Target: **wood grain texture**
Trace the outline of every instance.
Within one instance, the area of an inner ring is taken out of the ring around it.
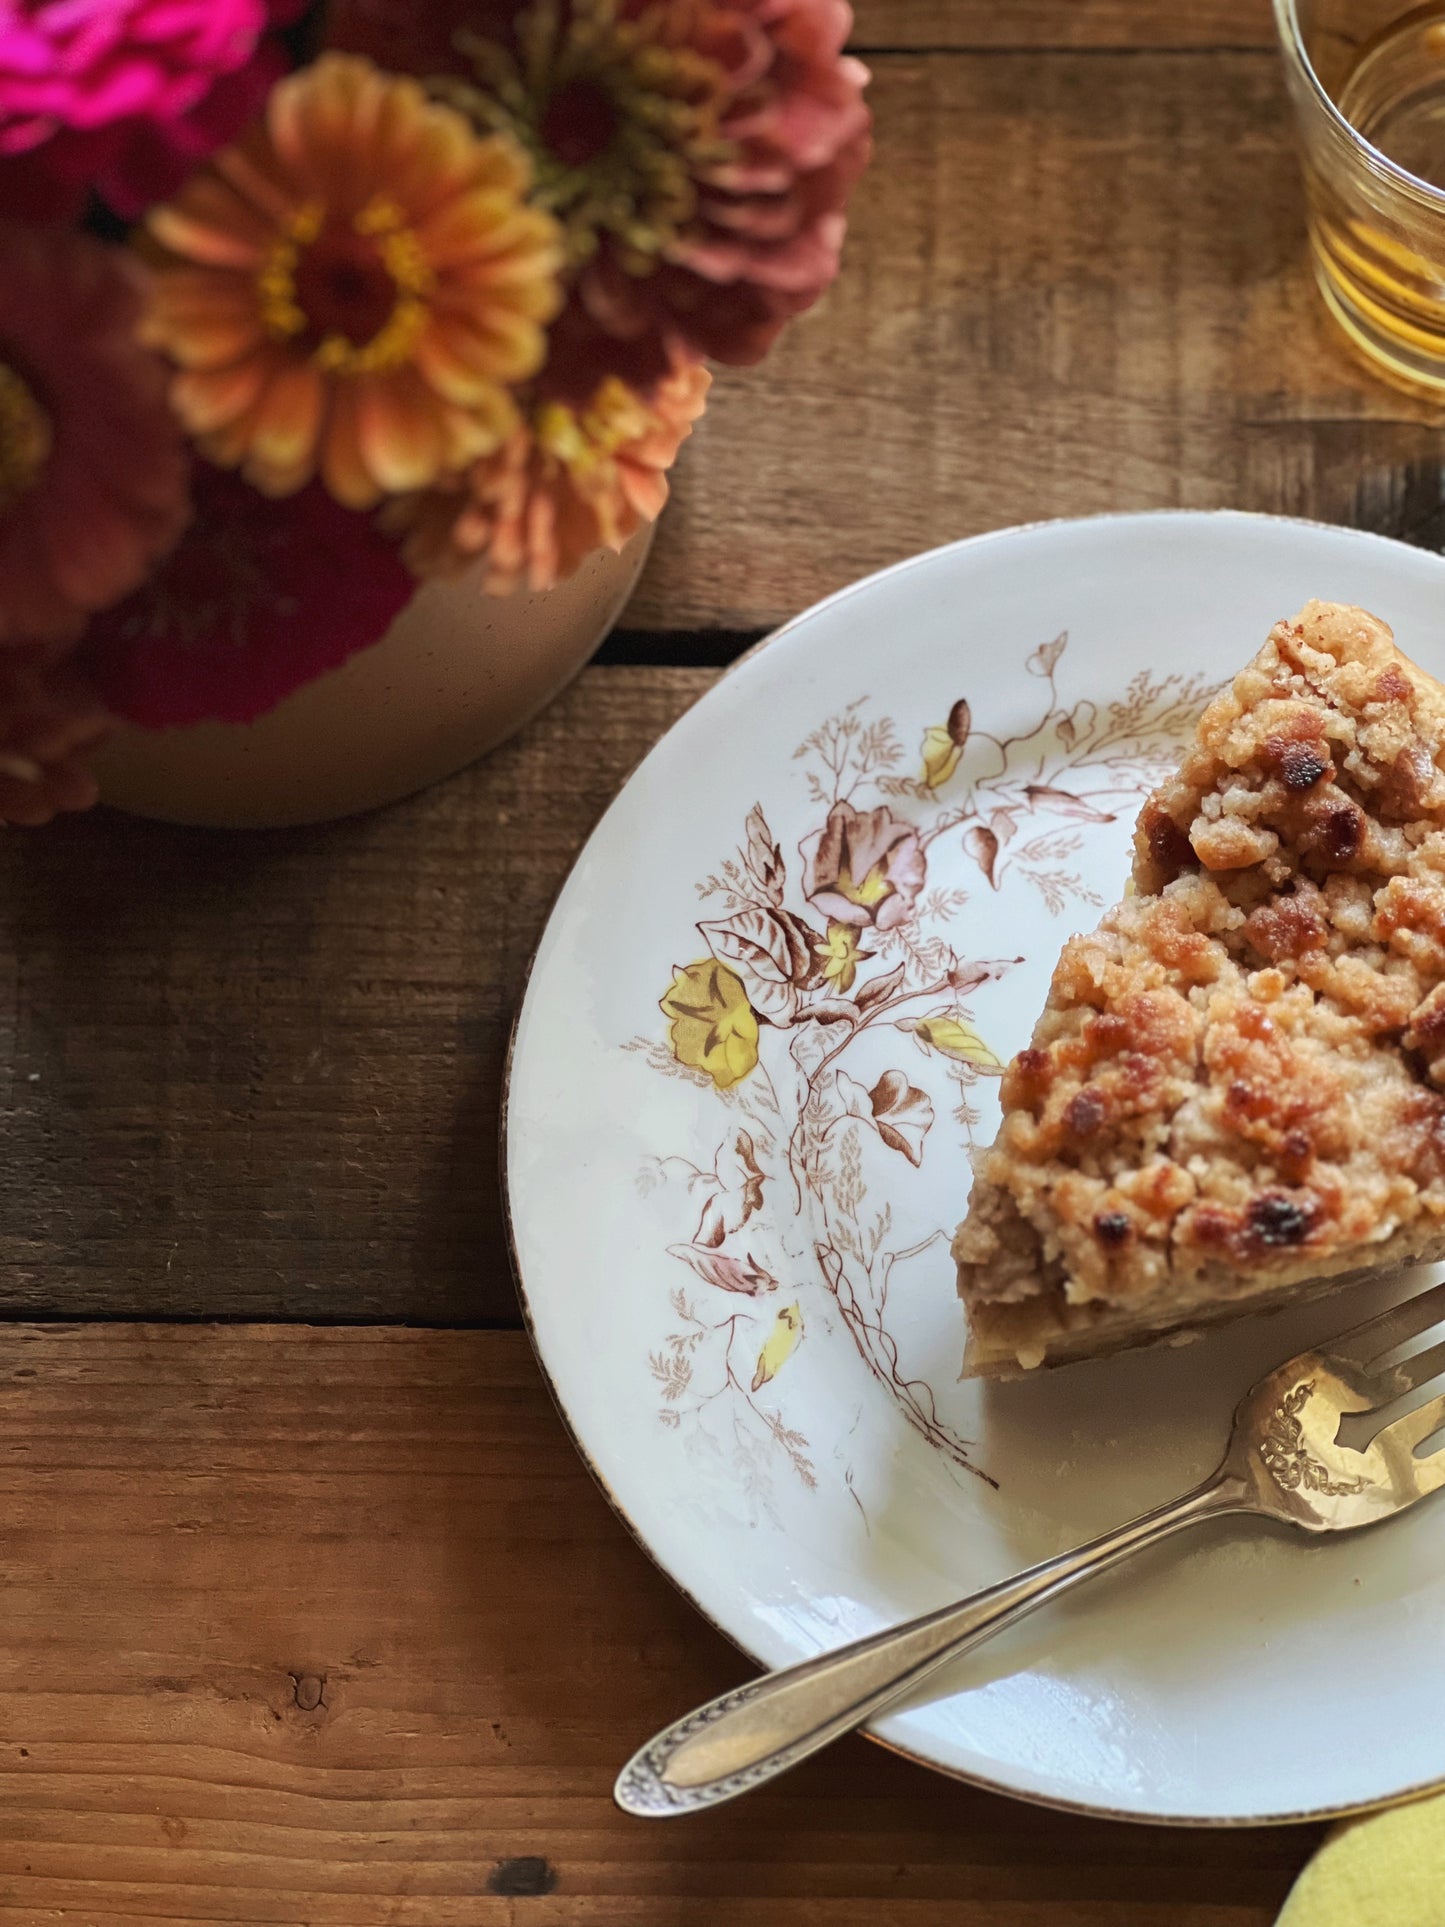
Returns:
[[[516,742],[456,780],[393,810],[332,827],[278,834],[188,832],[103,813],[0,841],[0,1313],[280,1316],[455,1323],[516,1318],[497,1183],[497,1108],[508,1028],[546,913],[575,855],[626,773],[716,672],[615,668],[594,670]]]
[[[1049,1815],[947,1782],[854,1740],[732,1808],[660,1826],[626,1820],[610,1806],[610,1780],[632,1746],[669,1716],[746,1675],[746,1665],[647,1564],[574,1457],[519,1334],[88,1326],[0,1331],[0,1548],[5,1576],[5,1635],[0,1651],[0,1923],[276,1923],[280,1927],[852,1927],[1266,1927],[1315,1836],[1312,1830],[1195,1835]]]
[[[1273,45],[1274,31],[1269,0],[1001,0],[883,0],[853,0],[855,16],[854,44],[869,49],[1024,49],[1044,47],[1119,49],[1178,47],[1205,49]]]
[[[1261,53],[898,55],[875,60],[878,159],[859,187],[842,279],[759,370],[725,373],[680,466],[676,495],[627,621],[634,626],[768,626],[871,569],[957,536],[1040,517],[1155,507],[1235,507],[1371,523],[1383,482],[1414,462],[1440,474],[1438,431],[1429,411],[1359,370],[1323,311],[1308,267],[1302,202],[1277,57]]]
[[[517,744],[432,794],[375,819],[288,836],[192,835],[99,817],[0,843],[0,1125],[0,1310],[468,1321],[513,1317],[494,1174],[496,1102],[506,1026],[555,887],[624,773],[709,678],[682,670],[598,670]],[[1303,215],[1272,54],[903,54],[878,61],[879,161],[863,185],[844,279],[760,371],[726,376],[690,448],[630,625],[746,631],[771,623],[875,566],[982,527],[1088,510],[1232,504],[1346,520],[1433,540],[1445,524],[1437,428],[1413,405],[1361,375],[1321,315],[1304,260]],[[1093,0],[1060,0],[1051,17],[1098,11]]]

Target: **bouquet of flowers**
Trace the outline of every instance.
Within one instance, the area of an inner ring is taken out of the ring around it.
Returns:
[[[333,0],[14,0],[0,6],[0,822],[35,824],[95,800],[88,755],[118,717],[148,727],[253,719],[384,632],[421,577],[473,567],[487,592],[549,588],[599,546],[618,548],[664,505],[670,465],[705,404],[708,362],[752,364],[836,274],[848,195],[869,154],[866,69],[842,52],[852,21],[846,0]]]

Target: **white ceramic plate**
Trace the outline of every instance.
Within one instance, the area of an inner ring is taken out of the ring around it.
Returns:
[[[1054,523],[979,538],[917,558],[858,584],[792,622],[707,694],[641,765],[586,847],[541,943],[514,1044],[506,1155],[516,1254],[537,1347],[581,1450],[644,1545],[705,1613],[761,1664],[789,1663],[977,1589],[1184,1489],[1215,1464],[1237,1396],[1262,1368],[1376,1307],[1380,1291],[1232,1328],[1187,1349],[1149,1351],[990,1388],[956,1382],[963,1335],[946,1241],[969,1191],[968,1143],[994,1134],[997,1064],[1026,1043],[1061,943],[1120,892],[1138,797],[1175,753],[1202,700],[1310,595],[1361,603],[1387,619],[1423,667],[1445,675],[1445,562],[1415,549],[1330,527],[1226,514],[1159,514]],[[1033,1618],[876,1724],[878,1737],[949,1772],[1036,1800],[1156,1821],[1246,1822],[1359,1809],[1445,1777],[1445,1507],[1426,1507],[1376,1532],[1319,1544],[1248,1522],[1205,1529]],[[800,983],[815,945],[828,979]]]

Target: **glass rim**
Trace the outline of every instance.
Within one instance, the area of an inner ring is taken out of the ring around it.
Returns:
[[[1305,81],[1318,104],[1322,108],[1337,138],[1341,138],[1373,169],[1411,197],[1438,211],[1445,211],[1445,192],[1404,168],[1366,138],[1340,110],[1321,81],[1307,50],[1300,24],[1298,0],[1273,0],[1273,11],[1284,55]],[[1401,16],[1415,9],[1403,8]]]

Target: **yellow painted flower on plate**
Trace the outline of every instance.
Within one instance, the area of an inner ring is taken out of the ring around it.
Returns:
[[[820,962],[824,978],[844,994],[851,990],[855,981],[859,962],[874,954],[859,947],[859,932],[850,925],[832,921],[828,924],[825,940],[815,946],[815,952]]]
[[[755,1393],[772,1380],[791,1356],[803,1336],[803,1321],[799,1303],[795,1301],[777,1313],[773,1326],[759,1354],[750,1389]]]
[[[958,766],[971,731],[971,710],[966,700],[960,699],[951,707],[946,724],[930,726],[925,731],[921,750],[922,760],[921,780],[928,789],[936,790],[949,780]]]
[[[669,1021],[669,1037],[674,1057],[682,1066],[705,1073],[719,1089],[727,1090],[749,1074],[758,1062],[759,1025],[739,977],[725,966],[710,958],[676,968],[672,985],[659,1004]]]
[[[319,472],[329,491],[347,506],[366,509],[384,496],[423,489],[498,448],[516,423],[509,387],[534,375],[546,354],[545,327],[560,303],[561,230],[548,214],[527,204],[528,162],[512,141],[478,137],[458,112],[428,99],[418,81],[383,73],[362,57],[329,53],[273,88],[262,120],[240,143],[220,153],[147,222],[161,253],[148,337],[177,363],[172,403],[205,452],[272,495],[290,495]]]

